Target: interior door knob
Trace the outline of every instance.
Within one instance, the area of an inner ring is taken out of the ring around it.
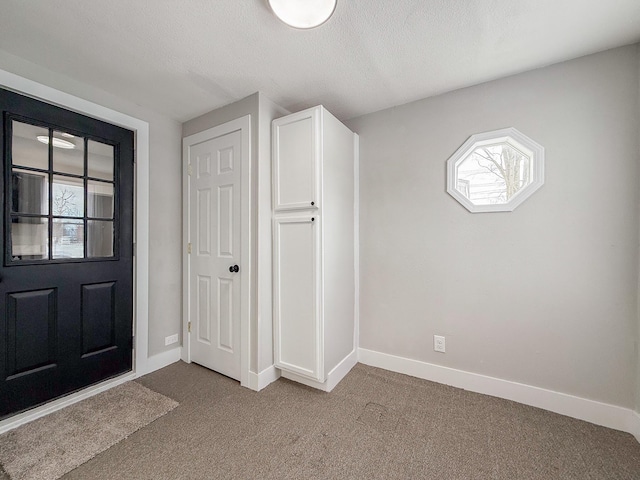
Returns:
[[[229,267],[229,271],[232,273],[236,273],[239,272],[239,267],[238,265],[234,265]]]

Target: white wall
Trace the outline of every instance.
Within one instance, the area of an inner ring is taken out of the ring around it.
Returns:
[[[164,337],[180,332],[181,306],[181,162],[181,128],[179,123],[165,116],[123,100],[111,94],[31,63],[0,50],[0,69],[7,71],[70,94],[148,122],[150,131],[150,183],[149,270],[149,354],[153,355],[173,348],[164,346]]]
[[[638,47],[628,46],[359,117],[346,123],[360,135],[360,280],[361,284],[360,347],[372,350],[536,386],[628,408],[633,407],[639,363],[636,347],[638,320],[639,157],[638,136],[640,129]],[[471,214],[445,192],[445,162],[471,134],[514,126],[546,148],[546,184],[512,213]],[[446,335],[447,354],[433,352],[433,334]]]

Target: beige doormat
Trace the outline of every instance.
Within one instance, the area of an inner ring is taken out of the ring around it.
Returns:
[[[175,408],[178,403],[135,382],[130,381],[12,430],[0,436],[0,464],[11,480],[55,480]]]

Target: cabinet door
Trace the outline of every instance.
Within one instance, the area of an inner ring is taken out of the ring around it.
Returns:
[[[321,111],[319,106],[274,120],[273,125],[273,147],[274,207],[275,211],[317,208],[319,203],[319,163],[321,152]]]
[[[286,370],[318,380],[324,380],[322,349],[322,332],[320,296],[320,275],[319,246],[320,232],[319,217],[309,214],[300,216],[278,217],[274,218],[274,312],[275,362],[277,367]]]

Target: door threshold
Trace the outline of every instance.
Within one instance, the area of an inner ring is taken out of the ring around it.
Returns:
[[[10,417],[4,420],[0,421],[0,434],[4,433],[73,404],[136,378],[136,374],[133,370],[86,388],[41,405]]]

